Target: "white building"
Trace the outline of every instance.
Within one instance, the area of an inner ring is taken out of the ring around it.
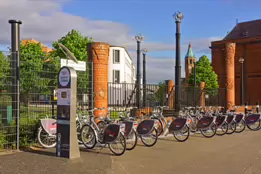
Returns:
[[[108,67],[108,82],[117,83],[135,83],[135,67],[133,63],[133,61],[128,52],[124,47],[116,46],[110,46],[109,58]]]
[[[135,96],[131,97],[135,87],[135,82],[136,78],[135,67],[133,61],[133,60],[126,49],[126,48],[119,46],[110,46],[109,58],[108,67],[108,80],[109,84],[108,88],[109,100],[108,99],[109,105],[118,105],[127,104],[128,102],[133,103],[135,100]],[[132,98],[131,101],[130,100],[129,102],[130,98]]]

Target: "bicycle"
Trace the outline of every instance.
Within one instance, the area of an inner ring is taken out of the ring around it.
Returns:
[[[101,129],[105,128],[106,124],[115,123],[125,124],[125,127],[124,136],[126,140],[126,150],[132,150],[136,147],[137,143],[137,134],[135,130],[135,125],[137,128],[137,122],[135,122],[133,118],[130,118],[130,111],[126,109],[124,110],[126,111],[119,112],[119,119],[112,120],[110,117],[110,114],[108,114],[108,115],[103,121],[99,121],[97,124],[97,126]],[[107,113],[110,113],[110,109],[108,109],[109,112]]]
[[[247,128],[253,131],[257,131],[260,130],[261,126],[261,114],[259,112],[259,105],[257,102],[256,109],[256,113],[254,113],[254,108],[251,109],[253,110],[248,110],[248,106],[246,103],[245,108],[245,117],[244,119],[246,123]]]
[[[87,149],[93,149],[97,143],[97,142],[101,144],[102,145],[108,145],[111,152],[117,156],[123,155],[125,153],[126,149],[126,141],[123,133],[125,129],[125,125],[123,124],[110,124],[106,125],[104,129],[100,129],[97,125],[95,121],[94,115],[94,111],[99,110],[103,110],[106,108],[95,108],[91,110],[89,110],[91,113],[89,117],[90,118],[89,122],[82,126],[81,133],[81,139],[84,145]],[[113,146],[115,143],[117,147],[122,146],[121,149],[119,149],[118,153]]]

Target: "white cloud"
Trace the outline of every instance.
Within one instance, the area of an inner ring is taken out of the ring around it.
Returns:
[[[113,45],[117,45],[124,46],[130,50],[136,50],[136,42],[134,38],[130,33],[132,32],[129,26],[119,23],[110,21],[98,20],[91,20],[87,18],[66,13],[62,11],[62,4],[58,1],[44,1],[22,0],[0,0],[0,23],[2,24],[0,28],[0,44],[9,44],[10,40],[10,24],[8,24],[8,19],[18,19],[22,21],[21,30],[21,39],[30,39],[32,38],[40,41],[49,44],[63,36],[72,29],[77,29],[84,35],[94,38],[95,41],[107,42]],[[174,65],[175,59],[173,58],[148,57],[147,69],[148,81],[152,82],[156,82],[168,79],[174,79]],[[173,51],[173,57],[175,49],[174,40],[173,43],[151,42],[146,42],[146,40],[142,43],[142,47],[146,47],[150,53],[154,51]],[[204,39],[191,40],[194,52],[209,52],[209,45],[212,40],[216,40],[221,38],[202,38]],[[187,52],[188,41],[180,47],[182,52]],[[184,72],[184,63],[182,63],[182,72]],[[133,59],[136,60],[136,55],[134,54]]]

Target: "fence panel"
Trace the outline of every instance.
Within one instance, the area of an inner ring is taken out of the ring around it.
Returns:
[[[17,130],[16,121],[19,110],[17,110],[17,105],[18,97],[17,99],[18,94],[16,90],[17,88],[17,69],[11,67],[16,67],[17,63],[17,62],[12,60],[11,58],[11,54],[9,52],[1,51],[0,54],[0,148],[16,148],[17,138]],[[13,53],[13,57],[14,56],[18,55],[15,53]]]

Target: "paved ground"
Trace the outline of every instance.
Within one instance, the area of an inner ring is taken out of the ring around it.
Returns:
[[[238,134],[228,135],[221,137],[216,136],[210,139],[206,139],[199,135],[192,135],[188,141],[184,143],[179,143],[171,138],[167,139],[161,139],[154,147],[150,148],[139,145],[132,151],[128,151],[123,156],[117,157],[110,155],[109,151],[105,149],[99,153],[93,152],[81,151],[81,159],[70,161],[66,159],[62,159],[55,157],[53,152],[40,151],[22,152],[0,156],[0,174],[40,174],[44,173],[55,174],[74,174],[81,173],[100,174],[104,173],[113,174],[157,174],[161,173],[168,174],[261,174],[261,131],[255,132],[246,130],[245,132]]]

